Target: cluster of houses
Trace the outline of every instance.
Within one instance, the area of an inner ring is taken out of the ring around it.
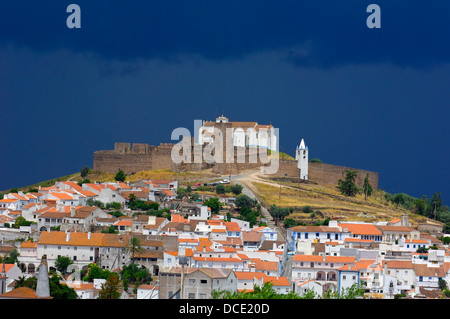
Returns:
[[[371,298],[392,298],[400,294],[415,298],[436,296],[442,281],[450,284],[450,259],[447,246],[433,236],[412,228],[406,215],[400,219],[387,222],[372,223],[331,221],[327,226],[295,226],[287,230],[286,239],[279,237],[277,230],[266,226],[250,226],[248,222],[213,213],[201,200],[195,202],[176,198],[178,182],[171,180],[149,180],[132,183],[90,183],[79,185],[73,182],[58,182],[52,187],[42,187],[35,193],[8,193],[0,202],[0,227],[11,224],[20,216],[35,223],[16,230],[29,236],[17,247],[19,265],[0,264],[0,296],[13,293],[15,281],[22,276],[33,276],[39,273],[39,266],[44,259],[49,268],[54,268],[58,257],[67,255],[73,262],[72,268],[76,272],[65,282],[76,290],[80,298],[96,298],[101,287],[101,282],[87,283],[77,276],[77,270],[87,270],[89,264],[95,263],[103,269],[118,271],[132,262],[147,269],[154,279],[151,284],[138,286],[136,299],[168,299],[172,298],[193,299],[211,298],[213,290],[248,291],[269,282],[278,293],[294,292],[301,295],[312,291],[319,296],[331,289],[340,293],[356,284],[361,285]],[[129,214],[114,218],[108,209],[88,205],[89,199],[105,203],[119,203],[122,211],[126,212],[130,194],[144,201],[153,201],[170,210],[170,216],[157,216],[150,214]],[[128,242],[134,237],[139,238],[142,251],[131,253]],[[101,232],[112,226],[116,229],[117,233]],[[4,256],[11,252],[6,250],[0,251]]]
[[[81,185],[71,181],[56,182],[54,186],[48,187],[39,187],[38,191],[26,193],[21,192],[5,194],[4,198],[0,200],[0,226],[14,224],[15,219],[20,216],[33,223],[30,227],[40,231],[44,231],[57,228],[64,231],[88,231],[95,225],[105,226],[97,221],[104,219],[105,223],[111,225],[118,220],[111,219],[111,215],[96,206],[89,206],[90,201],[100,202],[105,205],[115,203],[124,209],[132,193],[136,199],[147,201],[160,201],[167,202],[175,198],[179,182],[171,180],[153,180],[151,181],[139,181],[131,185],[122,182],[106,183],[85,183]],[[24,227],[24,231],[28,230]]]
[[[192,292],[184,284],[186,295],[181,295],[180,287],[175,290],[166,279],[177,273],[182,258],[188,284],[191,277],[200,275],[194,270],[201,270],[203,275],[215,277],[227,275],[233,283],[232,289],[252,289],[249,279],[239,272],[253,272],[255,284],[272,281],[280,291],[286,292],[291,289],[287,278],[281,276],[286,262],[286,243],[278,240],[276,231],[267,227],[250,227],[249,223],[238,219],[225,220],[225,216],[212,214],[210,208],[202,204],[202,200],[192,202],[185,199],[176,199],[177,181],[165,180],[152,180],[133,183],[100,183],[79,185],[73,182],[58,182],[52,187],[41,187],[36,193],[8,193],[0,202],[3,227],[8,222],[11,226],[19,215],[32,222],[32,226],[22,227],[17,231],[35,239],[23,241],[18,248],[20,264],[14,268],[20,271],[20,276],[35,276],[43,257],[51,270],[60,256],[68,256],[73,262],[73,269],[87,270],[89,264],[95,263],[103,269],[116,271],[133,262],[147,269],[158,281],[153,285],[142,285],[137,292],[137,298],[192,298]],[[149,214],[135,214],[129,213],[119,217],[112,216],[109,210],[95,206],[87,206],[88,198],[104,203],[120,203],[121,211],[126,212],[131,193],[135,199],[153,202],[169,209],[171,217],[159,217]],[[74,287],[81,298],[90,298],[95,296],[99,289],[99,284],[81,282],[81,277],[66,283]],[[139,238],[143,251],[132,255],[128,248],[131,237]],[[2,292],[12,290],[19,275],[5,274],[5,288]],[[216,280],[205,297],[203,286],[193,298],[210,298],[213,290],[219,287]],[[101,232],[112,226],[116,229],[116,233]],[[233,276],[242,277],[242,280],[231,280]],[[198,280],[202,285],[205,280]],[[177,286],[184,286],[178,281]]]
[[[343,222],[331,221],[328,226],[298,226],[288,229],[288,245],[290,250],[294,252],[291,279],[296,291],[301,294],[309,290],[321,294],[331,287],[335,290],[340,291],[350,288],[353,284],[359,284],[365,289],[366,295],[375,298],[393,298],[398,295],[414,298],[433,298],[442,294],[440,287],[442,281],[446,283],[448,288],[450,281],[450,259],[448,247],[435,237],[427,233],[423,233],[410,226],[407,215],[403,215],[401,218],[387,222],[370,223],[356,222]]]

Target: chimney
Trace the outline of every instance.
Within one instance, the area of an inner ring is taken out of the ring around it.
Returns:
[[[149,216],[148,217],[148,225],[155,225],[156,223],[156,216],[151,215]]]
[[[87,234],[87,238],[90,239],[91,239],[91,232],[88,232]]]
[[[50,287],[49,282],[48,271],[47,256],[43,254],[39,268],[36,290],[36,295],[41,298],[49,298],[50,296]]]
[[[70,232],[67,232],[66,235],[66,241],[67,243],[70,239]]]
[[[409,219],[407,214],[403,214],[401,217],[401,226],[406,227],[410,227]]]
[[[75,215],[76,211],[75,206],[70,206],[70,217],[75,217]]]

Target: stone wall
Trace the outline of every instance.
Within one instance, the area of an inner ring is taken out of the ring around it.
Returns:
[[[344,179],[347,170],[357,171],[356,185],[362,187],[367,173],[369,174],[369,182],[374,189],[378,189],[378,173],[370,171],[335,165],[320,163],[308,162],[308,180],[322,184],[333,185],[337,185],[339,179]],[[278,172],[276,174],[272,174],[273,177],[285,177],[294,178],[299,177],[299,170],[297,166],[297,161],[293,160],[280,159]]]
[[[357,171],[356,185],[362,187],[366,174],[369,174],[369,182],[374,189],[378,189],[378,173],[370,171],[341,166],[322,163],[316,163],[310,162],[308,166],[308,176],[309,180],[317,182],[322,184],[337,185],[337,180],[345,178],[345,171],[348,170]]]
[[[135,173],[144,170],[162,169],[171,168],[171,154],[172,144],[162,144],[159,146],[149,146],[148,144],[136,143],[132,145],[129,143],[115,143],[115,147],[114,150],[103,150],[94,152],[93,169],[104,172],[114,173],[121,169],[127,174]]]
[[[171,169],[176,172],[187,171],[196,171],[213,167],[213,172],[223,175],[236,174],[246,169],[257,168],[263,166],[270,166],[270,163],[265,165],[261,163],[259,156],[255,156],[256,149],[239,150],[239,148],[234,148],[233,163],[225,163],[225,156],[222,163],[195,163],[194,158],[195,154],[199,155],[203,155],[205,147],[195,150],[192,145],[190,159],[186,158],[182,163],[176,164],[172,162],[171,154],[174,144],[168,143],[162,143],[158,146],[150,146],[147,144],[136,143],[132,145],[129,143],[115,143],[115,150],[98,151],[94,153],[94,170],[106,172],[114,173],[121,169],[127,174],[135,173],[143,170],[164,169]],[[369,174],[369,181],[374,189],[378,189],[378,173],[364,170],[341,166],[322,163],[315,163],[309,162],[308,169],[308,179],[313,182],[331,185],[337,185],[338,180],[345,178],[345,170],[350,170],[357,171],[357,175],[356,184],[361,187],[367,174]],[[299,171],[296,160],[279,159],[279,168],[277,173],[270,176],[275,177],[299,177]],[[251,159],[256,158],[256,162]]]

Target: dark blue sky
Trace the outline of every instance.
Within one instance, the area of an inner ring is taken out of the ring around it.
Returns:
[[[416,197],[441,192],[445,203],[450,203],[449,175],[450,27],[448,23],[450,4],[449,0],[419,1],[340,0],[274,1],[112,1],[36,1],[26,0],[0,2],[0,52],[1,168],[0,189],[22,186],[78,171],[85,165],[92,167],[92,155],[95,150],[112,149],[115,141],[151,143],[170,142],[170,133],[177,127],[193,128],[193,119],[211,120],[222,113],[235,121],[255,121],[272,124],[280,129],[280,148],[293,156],[296,145],[303,137],[310,149],[310,157],[317,157],[328,163],[379,171],[381,188],[392,193],[404,192]],[[370,29],[366,27],[367,7],[372,2],[381,7],[381,29]],[[81,6],[81,29],[68,29],[66,8],[71,2]]]

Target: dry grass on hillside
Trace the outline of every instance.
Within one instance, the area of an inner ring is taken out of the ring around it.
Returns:
[[[160,169],[154,170],[141,171],[137,173],[131,175],[127,175],[126,182],[135,182],[141,179],[160,179],[158,180],[167,179],[175,179],[182,182],[187,181],[187,182],[200,180],[206,178],[211,178],[219,176],[215,174],[210,170],[206,170],[199,172],[182,172],[178,173],[173,171],[169,169]],[[91,171],[86,178],[93,182],[110,182],[114,181],[116,173],[108,173],[96,171]],[[78,177],[72,180],[77,181],[80,179],[78,175]]]
[[[273,204],[284,207],[294,207],[299,208],[288,217],[296,219],[303,219],[308,217],[305,213],[301,212],[301,207],[310,206],[313,211],[320,211],[326,216],[332,218],[334,217],[343,220],[355,220],[371,222],[398,218],[407,211],[395,208],[384,200],[382,191],[378,191],[372,196],[365,200],[363,195],[358,194],[356,197],[349,197],[341,195],[336,189],[330,186],[303,183],[299,185],[294,183],[282,183],[280,193],[280,185],[272,181],[251,181],[249,186],[253,188],[268,207]]]

